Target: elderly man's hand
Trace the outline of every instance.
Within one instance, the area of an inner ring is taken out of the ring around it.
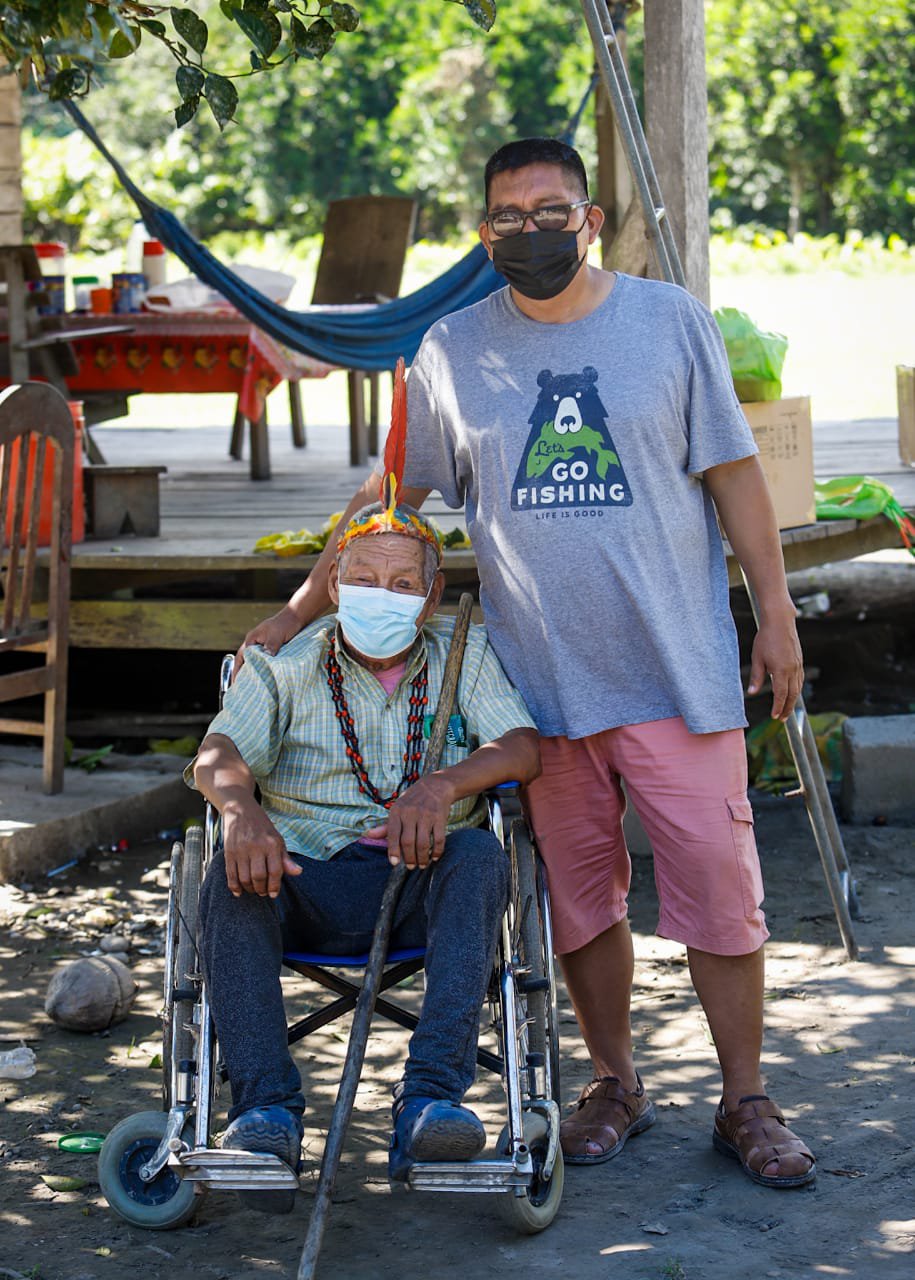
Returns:
[[[440,859],[444,852],[448,816],[455,798],[453,787],[444,775],[432,773],[420,779],[404,793],[391,807],[387,823],[379,825],[364,833],[368,838],[379,839],[387,837],[389,862],[394,866],[402,860],[409,870],[424,868]]]
[[[301,875],[301,869],[288,854],[283,840],[261,807],[252,797],[250,801],[233,801],[224,807],[222,814],[224,853],[228,886],[234,896],[239,897],[245,892],[274,898],[278,896],[283,874]]]

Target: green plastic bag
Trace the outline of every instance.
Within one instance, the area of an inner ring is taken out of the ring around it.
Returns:
[[[906,549],[915,557],[915,524],[896,500],[892,488],[872,476],[854,475],[815,482],[816,519],[852,519],[865,520],[884,515],[895,524]]]
[[[797,786],[798,779],[784,722],[768,719],[746,732],[749,780],[751,784],[761,790],[779,793]],[[847,717],[841,712],[827,712],[807,716],[827,780],[840,781],[842,774],[842,725]]]
[[[771,401],[780,399],[782,391],[781,376],[788,343],[784,335],[759,329],[747,314],[737,309],[725,307],[715,310],[714,315],[725,343],[731,374],[738,399],[742,402]]]

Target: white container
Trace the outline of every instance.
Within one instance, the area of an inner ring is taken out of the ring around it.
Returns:
[[[147,292],[157,289],[164,285],[166,281],[166,263],[165,248],[159,240],[150,240],[143,243],[142,272],[146,279]]]

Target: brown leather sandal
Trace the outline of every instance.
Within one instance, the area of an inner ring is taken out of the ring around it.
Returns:
[[[629,1137],[644,1131],[654,1123],[656,1116],[654,1105],[646,1095],[641,1079],[637,1074],[637,1090],[628,1092],[617,1077],[603,1077],[592,1080],[581,1093],[574,1112],[560,1124],[560,1139],[564,1162],[568,1164],[600,1164],[619,1154]],[[597,1155],[588,1151],[589,1143],[603,1147]]]
[[[737,1108],[726,1114],[722,1102],[716,1112],[713,1141],[716,1150],[739,1161],[743,1170],[751,1180],[765,1187],[778,1188],[793,1188],[808,1184],[816,1178],[816,1160],[802,1140],[789,1129],[779,1108],[766,1094],[740,1098]],[[773,1164],[780,1170],[777,1174],[764,1172]]]

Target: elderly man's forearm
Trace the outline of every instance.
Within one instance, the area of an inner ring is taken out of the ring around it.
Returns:
[[[540,775],[539,735],[534,729],[520,728],[511,731],[500,738],[479,748],[458,764],[438,771],[431,776],[445,779],[453,791],[453,803],[466,797],[479,794],[503,782],[515,781],[524,786]]]
[[[223,735],[213,734],[206,737],[199,750],[194,770],[194,777],[197,788],[219,812],[223,813],[227,805],[234,802],[243,805],[253,800],[256,784],[253,774],[231,740]]]

